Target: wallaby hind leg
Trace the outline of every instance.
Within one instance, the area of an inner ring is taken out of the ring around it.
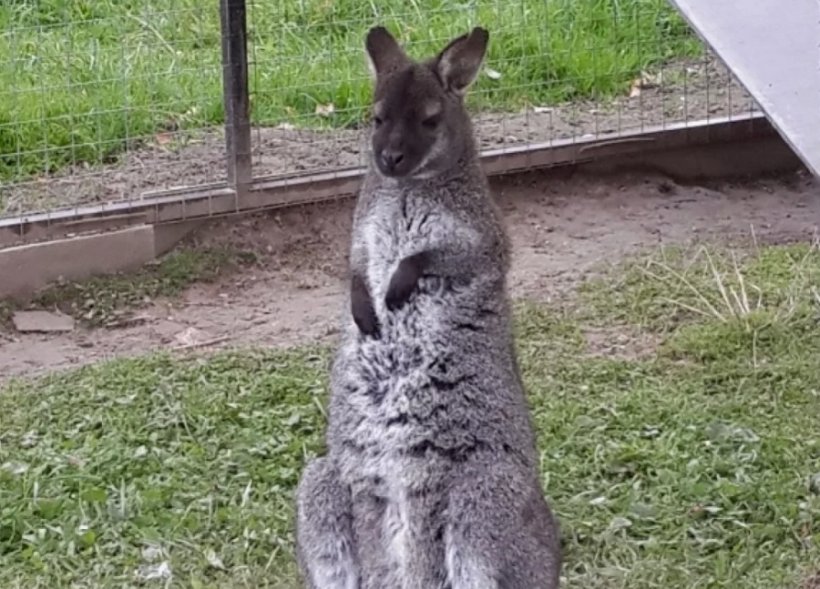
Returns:
[[[358,560],[360,567],[360,589],[385,589],[389,587],[402,587],[396,576],[396,571],[386,552],[386,538],[384,534],[386,502],[366,489],[354,494],[353,506],[354,520],[353,526],[358,550]]]
[[[538,485],[529,477],[523,476],[513,468],[485,465],[486,471],[482,474],[480,469],[461,477],[458,484],[451,494],[445,531],[445,560],[452,589],[558,589],[561,560],[558,528]]]
[[[336,470],[327,458],[316,458],[305,467],[297,489],[296,540],[298,562],[307,587],[311,589],[359,589],[359,568],[356,560],[352,529],[352,511],[349,491],[340,484]]]

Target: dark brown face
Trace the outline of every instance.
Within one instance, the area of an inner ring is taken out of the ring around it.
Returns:
[[[473,145],[472,130],[463,102],[466,91],[477,75],[485,54],[489,33],[480,27],[453,40],[435,57],[421,63],[409,59],[390,33],[384,27],[375,27],[369,31],[366,41],[366,49],[376,81],[373,104],[372,150],[376,166],[382,175],[395,178],[428,178],[452,168]]]
[[[427,66],[413,64],[389,76],[377,86],[373,110],[372,147],[376,165],[383,175],[397,178],[424,173],[427,166],[435,163],[439,150],[446,141],[448,113],[451,101],[433,72]]]

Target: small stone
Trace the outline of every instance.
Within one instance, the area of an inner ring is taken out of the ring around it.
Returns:
[[[74,329],[74,319],[70,316],[60,313],[56,313],[45,311],[20,311],[14,313],[12,319],[13,324],[16,330],[21,333],[46,333],[69,332]]]
[[[817,473],[810,477],[809,484],[809,488],[811,492],[815,494],[820,495],[820,473]]]

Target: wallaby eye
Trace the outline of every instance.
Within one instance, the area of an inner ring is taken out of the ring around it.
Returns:
[[[375,125],[377,127],[382,125],[383,121],[383,120],[381,117],[373,115],[373,121]]]
[[[440,116],[438,115],[426,118],[422,122],[422,126],[428,129],[435,129],[438,125],[440,121]]]

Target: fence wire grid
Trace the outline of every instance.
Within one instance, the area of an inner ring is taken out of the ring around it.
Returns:
[[[416,59],[433,55],[453,38],[480,24],[492,35],[486,65],[468,98],[481,146],[486,150],[548,143],[563,139],[616,136],[652,127],[756,112],[756,106],[742,87],[702,45],[666,0],[391,0],[378,3],[355,0],[230,0],[235,6],[244,4],[247,16],[247,52],[253,178],[332,172],[363,165],[371,83],[363,51],[364,35],[373,24],[385,24]],[[220,27],[220,3],[201,0],[146,0],[138,4],[106,0],[45,0],[3,3],[0,14],[0,217],[113,202],[137,202],[148,194],[223,182],[227,179],[224,113],[231,108],[223,102],[223,45],[231,40]]]

